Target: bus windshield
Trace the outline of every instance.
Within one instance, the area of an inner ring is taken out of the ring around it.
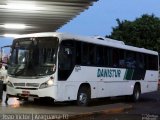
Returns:
[[[58,42],[58,38],[54,37],[37,37],[35,38],[22,38],[14,40],[12,47],[9,67],[8,72],[9,75],[19,76],[32,77],[49,75],[53,74],[55,72],[55,68],[57,55]]]

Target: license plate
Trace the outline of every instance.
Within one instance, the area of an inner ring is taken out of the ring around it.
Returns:
[[[22,94],[26,96],[29,96],[30,92],[28,91],[22,91]]]
[[[28,97],[29,102],[30,101],[34,101],[34,97]]]

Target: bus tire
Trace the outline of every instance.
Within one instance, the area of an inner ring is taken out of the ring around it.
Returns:
[[[140,86],[139,85],[135,85],[132,96],[132,101],[135,102],[139,101],[141,93]]]
[[[77,100],[77,104],[80,106],[88,106],[90,102],[91,96],[90,89],[85,87],[80,87],[79,92],[78,90]]]

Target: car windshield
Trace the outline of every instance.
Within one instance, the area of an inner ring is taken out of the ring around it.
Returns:
[[[57,55],[58,39],[59,38],[53,37],[38,37],[36,38],[23,38],[14,40],[11,52],[10,63],[9,69],[8,70],[8,74],[16,76],[28,76],[26,77],[33,76],[41,76],[50,75],[54,73],[55,71],[55,67]]]

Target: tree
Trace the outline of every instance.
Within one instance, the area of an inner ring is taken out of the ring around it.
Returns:
[[[145,14],[138,18],[136,20],[132,21],[125,20],[121,21],[118,19],[116,20],[118,24],[118,26],[114,27],[112,32],[111,35],[107,36],[113,39],[121,40],[125,42],[125,44],[131,45],[139,47],[143,47],[148,49],[155,50],[160,52],[160,20],[159,18],[154,16],[155,15],[149,15]]]

